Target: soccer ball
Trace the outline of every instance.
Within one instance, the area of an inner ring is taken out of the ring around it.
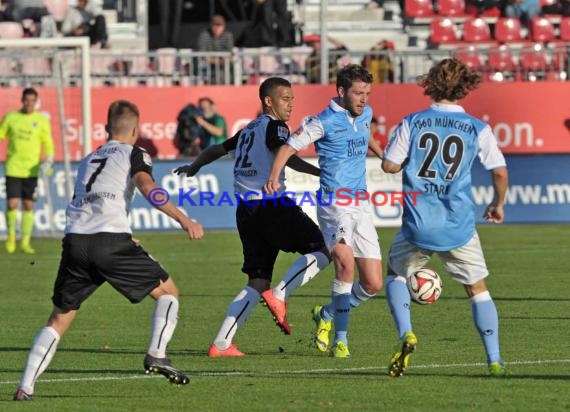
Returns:
[[[422,305],[434,303],[440,296],[442,289],[442,282],[440,277],[433,269],[424,268],[417,271],[407,278],[407,286],[412,299],[415,302]]]

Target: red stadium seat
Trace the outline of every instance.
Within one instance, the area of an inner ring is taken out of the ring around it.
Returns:
[[[530,25],[530,39],[535,42],[546,43],[551,41],[556,38],[553,25],[549,19],[542,17],[536,17],[531,20]]]
[[[442,16],[455,17],[466,16],[465,4],[465,0],[439,0],[438,5],[438,14]]]
[[[405,13],[406,17],[414,18],[423,17],[433,17],[434,13],[432,0],[405,0]]]
[[[485,64],[483,60],[482,56],[478,51],[476,47],[472,46],[467,47],[458,49],[456,53],[457,59],[464,63],[468,67],[473,70],[478,71],[485,71]]]
[[[495,38],[498,42],[503,43],[508,43],[524,41],[521,35],[521,23],[519,19],[513,18],[498,18],[495,28]]]
[[[521,50],[520,59],[520,64],[522,69],[526,71],[543,71],[547,70],[548,66],[547,57],[545,52],[541,45],[537,44],[533,48]]]
[[[473,18],[464,22],[463,29],[463,39],[465,42],[474,43],[494,42],[492,39],[489,26],[485,20],[480,18]]]
[[[454,22],[448,18],[437,18],[431,21],[430,28],[430,40],[431,44],[435,45],[446,44],[451,44],[459,42],[459,40]]]
[[[500,46],[489,50],[488,61],[490,68],[495,71],[506,72],[512,72],[516,71],[516,64],[514,60],[513,55],[509,47],[505,45]]]
[[[560,40],[562,40],[568,42],[570,42],[570,17],[565,17],[561,19],[559,30],[560,28],[560,36],[559,34]]]

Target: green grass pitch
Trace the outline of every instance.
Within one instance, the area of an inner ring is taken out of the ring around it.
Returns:
[[[35,240],[36,256],[0,252],[2,288],[0,292],[0,410],[112,411],[165,410],[210,411],[400,411],[455,410],[547,411],[570,410],[570,225],[503,225],[478,228],[491,274],[488,284],[499,311],[502,354],[513,376],[500,380],[487,377],[483,347],[472,323],[470,305],[461,286],[450,279],[435,258],[429,265],[441,274],[444,282],[442,297],[434,305],[412,307],[414,326],[419,342],[406,375],[396,380],[386,376],[386,367],[397,338],[383,293],[352,312],[349,341],[353,359],[331,359],[309,346],[313,324],[308,313],[315,304],[328,302],[333,271],[331,266],[289,299],[289,320],[293,327],[292,336],[282,336],[265,307],[259,305],[234,340],[247,356],[241,359],[208,359],[205,354],[225,314],[227,306],[247,280],[241,272],[241,247],[237,233],[207,233],[203,241],[189,242],[182,233],[136,234],[147,250],[161,262],[175,280],[181,292],[179,322],[168,353],[174,364],[191,374],[190,386],[174,387],[161,377],[146,377],[141,366],[148,343],[153,302],[150,298],[134,306],[105,284],[82,307],[75,322],[60,343],[55,358],[36,386],[35,401],[24,405],[11,401],[34,334],[43,326],[51,309],[50,297],[60,255],[60,241],[55,239]],[[277,282],[295,255],[281,254],[274,274]],[[387,253],[396,229],[380,229],[383,256]]]

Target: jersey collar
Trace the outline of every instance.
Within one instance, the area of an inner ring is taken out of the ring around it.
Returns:
[[[465,112],[464,108],[462,106],[455,104],[439,103],[436,102],[432,103],[430,107],[435,110],[450,112]]]

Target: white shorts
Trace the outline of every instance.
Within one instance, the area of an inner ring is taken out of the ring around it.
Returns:
[[[420,248],[408,242],[400,231],[396,236],[391,246],[389,254],[389,264],[388,275],[395,274],[402,276],[409,276],[416,271],[425,267],[434,252],[440,257],[445,269],[452,277],[452,278],[465,285],[472,285],[489,275],[485,261],[479,238],[476,232],[469,242],[458,248],[445,252],[432,251]]]
[[[353,249],[354,257],[378,259],[381,260],[381,252],[377,233],[374,225],[370,202],[366,201],[360,202],[359,206],[354,205],[342,206],[336,205],[333,200],[332,204],[326,206],[320,205],[317,206],[317,215],[320,228],[329,251],[341,240]]]

